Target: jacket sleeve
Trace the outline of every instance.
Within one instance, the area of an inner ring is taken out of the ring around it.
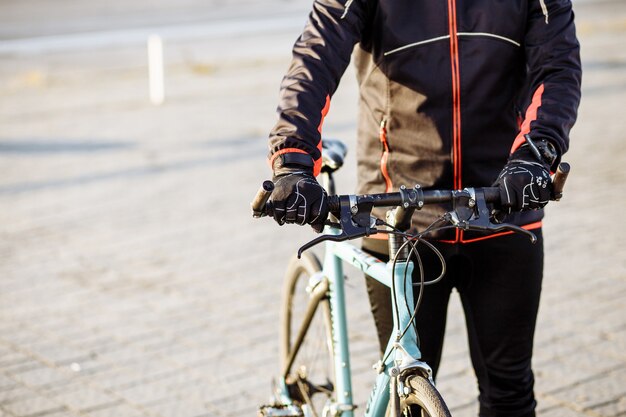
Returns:
[[[314,167],[314,175],[318,174],[321,167],[321,131],[323,119],[327,112],[330,104],[330,98],[335,91],[343,74],[349,63],[354,46],[360,39],[367,12],[366,0],[315,0],[307,22],[302,34],[295,43],[293,50],[293,57],[289,70],[282,81],[278,109],[278,121],[270,133],[269,144],[269,162],[272,167],[278,158],[284,162],[294,161],[302,165],[310,165]]]
[[[532,139],[545,138],[555,146],[559,156],[567,151],[569,144],[569,133],[575,121],[581,94],[581,67],[578,41],[576,37],[571,0],[529,0],[529,8],[525,43],[525,48],[529,86],[529,96],[526,101],[529,102],[520,132],[514,142],[512,151],[518,148],[524,141],[524,135],[529,134]]]

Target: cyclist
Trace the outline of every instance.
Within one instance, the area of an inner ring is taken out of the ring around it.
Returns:
[[[320,169],[321,129],[332,96],[353,52],[360,90],[357,159],[359,194],[391,191],[402,185],[420,184],[425,188],[452,189],[498,185],[501,190],[504,221],[532,229],[540,241],[532,246],[524,236],[505,234],[481,237],[456,230],[431,237],[448,262],[449,270],[441,283],[427,287],[417,321],[423,358],[437,371],[442,349],[448,299],[453,288],[459,292],[466,318],[471,358],[479,385],[480,416],[534,416],[535,405],[531,364],[534,332],[541,287],[543,263],[541,221],[550,193],[550,175],[567,149],[569,132],[575,120],[580,97],[581,68],[570,0],[439,0],[315,0],[306,26],[294,46],[292,63],[282,83],[278,111],[279,118],[270,135],[270,164],[274,173],[275,189],[267,209],[278,223],[309,224],[319,232],[327,215],[326,194],[315,178]],[[388,339],[392,328],[388,289],[369,278],[368,291],[381,344]],[[446,211],[446,207],[436,207],[420,211],[413,221],[413,227],[421,231]],[[364,239],[364,249],[384,256],[384,240]]]

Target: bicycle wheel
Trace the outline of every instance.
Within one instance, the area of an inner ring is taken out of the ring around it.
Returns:
[[[287,271],[283,296],[281,345],[282,368],[291,398],[295,404],[301,406],[304,416],[323,417],[324,407],[330,404],[334,389],[333,352],[330,303],[328,297],[328,280],[321,275],[321,265],[318,259],[310,253],[304,253],[301,259],[292,258]]]
[[[440,394],[427,378],[420,375],[409,375],[405,381],[405,387],[409,389],[408,395],[400,401],[401,415],[416,417],[452,417]]]

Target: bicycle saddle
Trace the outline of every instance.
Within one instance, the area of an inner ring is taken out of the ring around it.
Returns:
[[[322,171],[331,173],[339,169],[343,165],[345,157],[347,153],[347,146],[339,140],[335,139],[328,139],[324,138],[322,141]]]

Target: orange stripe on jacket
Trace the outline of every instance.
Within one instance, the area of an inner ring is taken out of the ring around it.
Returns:
[[[480,237],[469,239],[464,239],[464,234],[462,230],[461,237],[461,243],[465,244],[467,243],[471,243],[488,239],[501,236],[508,235],[516,233],[512,231],[508,231]],[[534,230],[542,227],[542,222],[538,221],[533,223],[521,226],[524,230]]]
[[[492,234],[470,239],[463,239],[464,231],[461,231],[461,240],[441,240],[438,242],[450,244],[461,243],[466,244],[493,238],[501,236],[508,235],[515,233],[516,232],[509,231]],[[538,229],[542,227],[542,221],[536,222],[521,226],[524,230],[534,230]],[[378,233],[373,235],[367,236],[371,239],[384,240],[388,240],[389,236],[387,233]]]
[[[320,153],[320,157],[314,161],[314,176],[318,176],[321,171],[322,160],[321,156],[322,150],[322,141],[321,137],[323,124],[325,118],[328,113],[330,106],[330,97],[331,96],[327,95],[325,104],[321,112],[321,118],[320,123],[318,126],[318,130],[320,137],[317,147]]]
[[[321,170],[322,158],[321,159],[322,146],[321,135],[323,122],[329,110],[330,104],[330,96],[327,95],[325,105],[321,112],[321,118],[320,123],[318,127],[318,131],[320,134],[320,139],[317,145],[317,147],[320,153],[320,157],[314,161],[314,176],[318,176]],[[273,168],[273,163],[276,158],[277,157],[283,154],[290,153],[297,153],[308,154],[308,152],[298,148],[286,148],[278,151],[272,155],[268,161],[270,168]]]
[[[380,127],[380,140],[383,147],[383,151],[380,162],[380,168],[386,185],[385,192],[389,193],[392,191],[393,185],[387,168],[387,164],[389,155],[389,148],[387,140],[387,133],[385,121],[383,120]]]
[[[544,91],[544,86],[542,83],[537,89],[534,94],[531,103],[527,109],[525,119],[522,125],[519,133],[514,141],[510,152],[512,153],[520,147],[525,141],[525,135],[530,133],[530,124],[537,119],[537,115],[538,109],[542,103],[542,95]]]
[[[280,155],[288,153],[297,153],[308,154],[307,152],[301,149],[297,148],[286,148],[280,150],[273,154],[269,160],[268,161],[271,170],[272,168],[273,170],[273,163],[276,158]]]
[[[448,0],[448,25],[450,37],[450,45],[451,67],[452,86],[453,128],[452,148],[453,178],[454,188],[458,189],[462,188],[462,176],[461,123],[461,103],[459,55],[457,29],[456,9],[457,7],[456,0]],[[458,242],[462,237],[458,228],[455,232],[455,238],[454,243]]]

